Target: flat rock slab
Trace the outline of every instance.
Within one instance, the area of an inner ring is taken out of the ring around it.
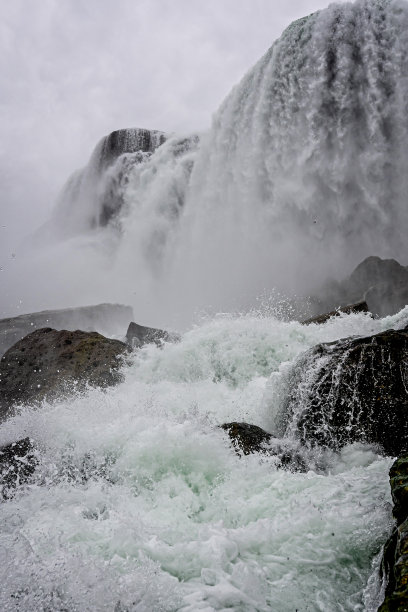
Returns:
[[[97,305],[44,311],[20,315],[15,317],[0,319],[0,356],[18,341],[35,330],[48,327],[59,330],[68,330],[73,331],[79,329],[86,331],[95,331],[108,335],[124,335],[126,329],[133,317],[133,311],[131,307],[118,304],[101,304]]]
[[[58,331],[47,327],[33,332],[12,346],[0,360],[0,416],[5,416],[13,404],[38,402],[44,399],[53,400],[61,394],[69,394],[73,389],[82,390],[88,385],[104,388],[116,384],[123,379],[119,369],[123,362],[123,358],[129,349],[125,344],[117,340],[108,339],[96,332],[70,331],[64,330]]]

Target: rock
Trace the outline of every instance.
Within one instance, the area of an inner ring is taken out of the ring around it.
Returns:
[[[237,452],[242,452],[246,455],[253,453],[265,451],[265,445],[271,440],[272,435],[261,428],[257,426],[241,422],[232,422],[221,425],[221,428],[227,432]]]
[[[27,483],[34,472],[38,462],[31,440],[28,437],[0,448],[0,486],[3,499],[9,499],[13,494],[13,489],[22,484]]]
[[[393,512],[397,522],[397,526],[384,549],[382,564],[382,573],[387,582],[385,594],[385,599],[378,612],[399,612],[408,611],[408,493],[408,455],[403,455],[396,460],[390,470],[390,481],[392,497],[395,505]]]
[[[159,329],[142,326],[134,322],[130,322],[126,335],[126,340],[129,346],[133,348],[139,348],[143,345],[153,343],[158,346],[162,346],[163,342],[176,342],[180,341],[180,337],[177,333],[172,333]]]
[[[320,324],[324,323],[333,317],[338,316],[342,313],[346,314],[357,313],[365,313],[369,312],[368,304],[364,301],[360,301],[360,302],[341,307],[336,310],[310,318],[302,322],[302,324],[307,325],[314,323],[316,324]]]
[[[0,361],[0,415],[4,416],[12,405],[16,403],[38,402],[45,398],[51,400],[62,394],[72,392],[72,389],[82,390],[88,385],[104,388],[119,383],[122,378],[119,369],[128,350],[127,345],[117,340],[108,339],[96,332],[70,331],[65,330],[57,331],[50,328],[44,328],[33,332],[18,342],[6,352]]]
[[[108,335],[122,335],[133,317],[133,311],[131,307],[117,304],[98,304],[100,305],[54,310],[48,310],[0,320],[0,356],[15,343],[34,330],[49,327],[59,330],[63,329],[72,331],[79,329],[86,331],[96,331]]]
[[[315,296],[311,298],[311,308],[316,314],[328,310],[334,310],[342,304],[362,301],[366,301],[370,312],[375,316],[382,317],[395,314],[408,304],[408,267],[403,266],[393,259],[383,259],[372,256],[367,258],[357,266],[349,277],[339,282],[335,281],[327,281]]]
[[[97,146],[98,163],[101,170],[112,164],[118,157],[126,153],[133,153],[137,152],[152,153],[161,145],[165,142],[166,136],[164,133],[156,130],[151,130],[140,128],[127,128],[114,131],[102,139]]]
[[[238,455],[248,455],[254,453],[260,453],[279,457],[280,467],[284,467],[294,471],[306,471],[307,467],[305,460],[297,448],[294,448],[280,440],[276,440],[272,435],[261,428],[257,426],[243,422],[232,422],[219,426],[227,432]]]
[[[293,390],[289,395],[288,401],[282,423],[283,429],[296,434],[303,443],[318,444],[336,449],[353,442],[375,443],[381,446],[387,455],[396,456],[408,447],[408,332],[390,330],[365,338],[350,338],[316,346],[301,357],[296,364],[292,380]]]
[[[395,461],[390,470],[390,481],[392,498],[394,503],[393,514],[399,524],[408,519],[408,455],[403,455]]]

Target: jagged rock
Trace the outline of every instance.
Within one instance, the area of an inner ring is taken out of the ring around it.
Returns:
[[[143,345],[153,343],[160,347],[165,342],[176,342],[180,341],[180,337],[178,334],[159,329],[142,326],[132,321],[129,325],[126,335],[126,342],[133,348],[139,348]]]
[[[384,549],[382,564],[382,573],[387,582],[385,594],[385,599],[378,612],[399,612],[408,611],[408,486],[408,455],[403,455],[396,460],[390,470],[390,481],[392,497],[395,505],[393,511],[394,515],[397,520],[397,526]]]
[[[98,304],[100,305],[53,310],[49,310],[17,316],[0,320],[0,357],[9,348],[18,341],[34,330],[49,327],[58,330],[64,329],[72,331],[79,329],[86,331],[97,331],[105,335],[123,334],[133,317],[133,311],[131,307],[117,304]]]
[[[353,442],[362,442],[380,444],[387,455],[396,456],[408,447],[408,332],[390,330],[365,338],[350,338],[316,346],[299,359],[294,372],[293,390],[290,394],[283,421],[283,427],[296,433],[302,442],[322,445],[336,449]]]
[[[408,268],[401,265],[394,259],[382,259],[378,257],[371,256],[362,261],[355,269],[349,277],[340,282],[332,281],[325,283],[316,296],[311,299],[312,309],[316,314],[326,310],[333,310],[345,303],[357,302],[362,300],[366,301],[370,312],[375,316],[382,317],[395,314],[408,304]]]
[[[314,323],[316,324],[320,324],[324,323],[334,316],[339,316],[342,312],[343,314],[360,313],[365,313],[369,312],[368,304],[364,301],[360,301],[360,302],[341,307],[336,310],[310,318],[302,322],[302,324],[307,325]]]
[[[0,482],[1,496],[5,499],[9,499],[13,494],[13,490],[18,486],[27,482],[34,472],[38,462],[31,440],[28,437],[4,446],[0,450]]]
[[[99,148],[99,157],[98,161],[101,169],[114,162],[120,156],[126,153],[133,153],[139,151],[146,153],[153,153],[166,139],[166,135],[162,132],[155,130],[151,130],[140,128],[124,128],[112,132],[101,140],[98,146]]]
[[[0,361],[0,413],[3,417],[14,403],[38,402],[45,398],[53,399],[61,394],[68,393],[75,389],[80,390],[89,385],[104,388],[118,383],[123,379],[119,369],[128,350],[127,345],[117,340],[108,339],[96,332],[70,331],[65,330],[57,331],[50,328],[46,328],[35,331],[18,342],[6,352]]]
[[[306,471],[307,467],[304,459],[296,448],[291,448],[289,445],[277,440],[269,433],[257,426],[243,422],[231,422],[219,426],[227,432],[237,453],[246,455],[254,453],[262,453],[279,457],[280,466],[295,471]]]

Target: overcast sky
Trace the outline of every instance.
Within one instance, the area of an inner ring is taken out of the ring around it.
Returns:
[[[327,5],[323,0],[134,0],[0,0],[0,193],[1,202],[0,237],[0,252],[15,250],[23,234],[47,218],[59,189],[72,171],[85,164],[96,142],[105,134],[117,128],[136,126],[180,133],[206,129],[210,124],[212,115],[231,88],[262,55],[290,22]]]

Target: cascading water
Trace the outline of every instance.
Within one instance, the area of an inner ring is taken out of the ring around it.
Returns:
[[[408,69],[405,59],[408,52],[408,4],[402,0],[359,0],[353,4],[338,4],[293,23],[227,98],[215,116],[210,133],[198,137],[166,138],[163,133],[144,130],[121,130],[100,142],[86,168],[71,178],[47,228],[55,243],[24,261],[29,274],[20,273],[24,280],[47,274],[52,302],[41,307],[67,306],[68,295],[81,295],[89,302],[112,300],[131,304],[147,324],[163,326],[188,325],[196,311],[244,310],[253,307],[256,296],[275,291],[306,294],[328,277],[345,275],[366,256],[394,257],[403,264],[408,263],[406,236],[408,231]],[[92,276],[92,286],[77,275],[79,259],[86,279]],[[23,285],[17,291],[28,302]],[[51,268],[58,268],[57,278]]]
[[[146,299],[160,325],[168,310],[180,311],[180,320],[189,321],[193,312],[199,308],[242,309],[252,305],[255,297],[274,288],[287,292],[306,292],[329,276],[346,274],[367,255],[390,256],[408,264],[406,236],[408,229],[408,71],[405,59],[408,52],[408,4],[398,0],[360,0],[353,4],[338,4],[293,23],[227,98],[215,116],[210,133],[199,139],[172,139],[163,145],[164,135],[156,132],[147,149],[139,138],[130,148],[101,174],[100,158],[106,142],[102,140],[86,170],[71,180],[54,215],[53,227],[62,227],[64,232],[76,233],[106,225],[121,229],[112,252],[112,241],[106,238],[109,266],[99,260],[97,264],[112,281],[116,296],[137,306]]]

